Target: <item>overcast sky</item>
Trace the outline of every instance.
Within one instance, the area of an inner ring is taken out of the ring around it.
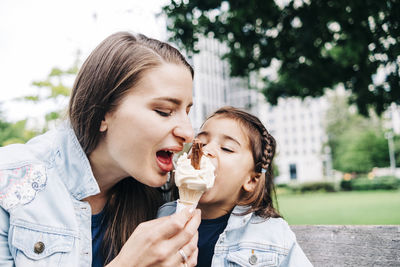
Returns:
[[[68,68],[73,64],[77,50],[81,50],[81,60],[84,60],[97,44],[109,35],[117,31],[124,30],[143,33],[154,38],[165,40],[166,36],[164,19],[156,19],[155,14],[160,12],[161,6],[170,1],[166,0],[115,0],[111,1],[99,0],[0,0],[0,108],[7,119],[13,121],[30,116],[40,116],[43,112],[43,107],[12,101],[16,97],[29,94],[35,90],[31,85],[32,81],[45,79],[52,67]]]

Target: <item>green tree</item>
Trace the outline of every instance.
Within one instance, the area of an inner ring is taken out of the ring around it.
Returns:
[[[337,156],[334,160],[334,166],[339,170],[345,172],[367,173],[375,167],[389,167],[388,149],[387,142],[384,136],[383,132],[372,129],[368,129],[362,130],[353,128],[342,135],[338,144],[337,151]]]
[[[38,133],[35,131],[26,129],[26,124],[27,120],[22,120],[15,123],[12,123],[5,121],[0,111],[0,147],[3,146],[14,143],[24,143],[36,135]]]
[[[395,135],[394,138],[394,143],[395,157],[396,167],[400,167],[400,135]]]
[[[369,108],[373,108],[379,115],[392,101],[400,105],[400,72],[399,65],[400,43],[400,0],[323,0],[291,1],[285,6],[276,4],[284,1],[246,0],[200,0],[180,1],[172,0],[170,4],[163,8],[168,17],[168,28],[172,35],[171,39],[190,52],[197,52],[196,44],[200,36],[210,34],[220,41],[227,44],[229,51],[225,56],[231,65],[231,76],[247,76],[251,73],[259,73],[264,80],[263,92],[269,102],[276,105],[278,97],[293,96],[323,96],[325,88],[331,88],[340,83],[352,92],[350,100],[356,104],[361,114],[367,115]],[[273,59],[277,59],[280,63],[277,80],[270,80],[259,71],[270,66]],[[373,76],[383,69],[387,72],[384,81],[378,84],[373,82]]]
[[[58,107],[50,111],[45,115],[45,119],[46,123],[43,130],[44,131],[48,130],[49,124],[60,119],[65,110],[65,106],[63,104],[66,103],[69,98],[71,91],[71,87],[65,83],[74,79],[78,71],[79,57],[79,51],[77,58],[71,67],[66,69],[61,69],[57,67],[53,67],[48,75],[45,80],[35,81],[31,84],[39,89],[36,94],[22,97],[21,100],[25,100],[35,102],[33,103],[41,104],[45,101],[52,101],[56,103],[62,103],[62,107]]]
[[[356,108],[348,105],[348,96],[335,93],[328,97],[329,106],[324,120],[326,124],[325,129],[328,135],[328,144],[331,149],[334,169],[346,172],[367,173],[374,167],[387,167],[390,165],[389,158],[389,154],[387,141],[384,136],[383,124],[381,118],[377,116],[372,111],[369,117],[367,118],[358,114]]]
[[[340,169],[337,163],[337,159],[342,155],[337,151],[340,143],[343,142],[343,134],[354,128],[355,129],[360,131],[367,128],[369,124],[367,119],[358,115],[355,111],[350,111],[350,107],[348,103],[348,96],[336,93],[329,95],[328,99],[329,107],[325,115],[324,121],[325,125],[325,129],[328,136],[328,140],[327,145],[330,147],[333,161],[333,168],[338,170]]]
[[[45,124],[42,129],[33,130],[27,128],[28,118],[14,123],[8,122],[3,116],[0,109],[0,146],[3,146],[14,143],[24,143],[35,136],[48,130],[49,124],[59,119],[62,115],[65,109],[65,104],[69,98],[71,87],[65,84],[73,81],[78,71],[79,55],[79,51],[77,52],[77,58],[71,67],[64,70],[56,67],[52,68],[46,79],[39,81],[34,81],[32,84],[38,89],[36,94],[21,97],[17,100],[26,101],[30,101],[39,104],[47,104],[46,100],[57,104],[61,103],[61,106],[57,106],[54,110],[49,111],[45,116]]]

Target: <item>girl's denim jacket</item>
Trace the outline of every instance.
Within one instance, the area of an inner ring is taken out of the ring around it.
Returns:
[[[67,124],[59,129],[34,138],[26,144],[16,144],[0,148],[0,266],[91,266],[92,257],[91,218],[91,211],[90,204],[81,200],[87,197],[99,193],[99,188],[91,170],[90,164],[73,131]]]
[[[216,243],[212,260],[212,267],[246,266],[250,267],[273,266],[297,266],[306,267],[312,265],[298,244],[295,235],[284,220],[280,218],[274,218],[264,219],[252,213],[241,216],[240,214],[247,210],[248,207],[242,206],[236,206],[230,216],[227,226],[223,232],[219,237]],[[176,202],[170,202],[160,207],[157,217],[161,217],[173,214],[176,209]]]

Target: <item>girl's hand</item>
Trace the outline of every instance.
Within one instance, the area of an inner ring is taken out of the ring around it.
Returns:
[[[198,236],[197,229],[201,221],[200,210],[196,210],[191,213],[188,207],[181,212],[165,217],[142,223],[137,227],[122,248],[120,252],[113,261],[106,266],[111,267],[115,266],[122,267],[141,267],[158,266],[167,267],[186,266],[191,267],[196,266],[198,250],[197,247]],[[179,251],[181,248],[188,259],[185,266],[183,257]]]

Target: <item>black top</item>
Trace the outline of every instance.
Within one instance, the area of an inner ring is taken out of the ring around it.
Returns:
[[[212,259],[214,252],[215,245],[221,233],[223,232],[227,225],[229,217],[230,217],[230,213],[229,213],[221,217],[214,219],[202,220],[200,225],[198,229],[199,236],[198,243],[198,251],[199,249],[197,267],[210,267],[211,265]]]
[[[101,245],[104,235],[105,232],[105,228],[102,222],[103,222],[104,216],[104,210],[100,212],[100,213],[92,215],[91,231],[92,233],[92,267],[103,267],[104,265],[104,260],[101,249]]]

